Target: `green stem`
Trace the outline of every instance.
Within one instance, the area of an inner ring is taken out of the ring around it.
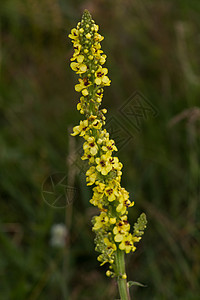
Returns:
[[[116,269],[118,276],[118,280],[117,280],[120,297],[121,300],[130,300],[130,297],[128,288],[127,284],[127,280],[122,278],[122,275],[125,274],[126,274],[125,269],[125,264],[124,251],[122,251],[118,249],[116,255],[116,265],[117,271]]]

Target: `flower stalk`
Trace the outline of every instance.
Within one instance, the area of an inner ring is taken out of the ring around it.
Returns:
[[[128,290],[127,279],[125,275],[123,279],[120,275],[117,280],[119,292],[121,299],[122,300],[130,300],[129,289]],[[116,255],[116,260],[117,270],[119,273],[120,274],[125,274],[125,264],[124,251],[122,251],[118,249]]]
[[[72,29],[69,35],[73,43],[74,51],[70,66],[79,76],[79,83],[75,85],[75,91],[82,93],[77,108],[86,119],[80,121],[79,125],[74,127],[72,136],[80,135],[85,141],[83,145],[84,154],[80,159],[88,161],[89,167],[86,173],[87,186],[93,186],[93,196],[89,203],[99,208],[99,215],[93,217],[92,221],[93,225],[93,230],[96,234],[95,241],[96,246],[95,250],[101,254],[97,258],[103,266],[106,262],[110,265],[106,273],[107,277],[116,277],[118,283],[121,300],[130,300],[129,292],[127,287],[124,254],[136,251],[135,243],[139,241],[146,225],[146,218],[143,213],[134,226],[133,234],[131,231],[131,227],[128,220],[128,209],[134,205],[134,202],[129,199],[129,193],[121,185],[122,168],[123,166],[117,156],[112,155],[117,149],[114,140],[110,139],[109,133],[104,127],[106,118],[105,115],[108,110],[100,108],[103,96],[104,87],[110,85],[111,81],[108,76],[108,69],[103,66],[106,61],[106,57],[101,48],[101,41],[105,38],[97,32],[100,26],[96,25],[89,12],[86,9],[83,14],[81,22],[78,23],[77,27]]]

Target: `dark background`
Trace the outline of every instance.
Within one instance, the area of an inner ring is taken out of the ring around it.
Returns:
[[[78,79],[69,66],[73,49],[68,34],[80,19],[84,8],[89,9],[100,28],[100,32],[105,38],[101,45],[108,57],[106,65],[113,84],[105,89],[103,106],[108,109],[107,126],[119,149],[119,157],[123,164],[123,185],[130,193],[131,199],[135,201],[135,206],[130,209],[129,218],[132,225],[142,211],[146,212],[149,225],[135,253],[127,257],[128,279],[147,284],[147,288],[131,287],[133,299],[168,299],[195,300],[200,298],[200,213],[199,209],[200,191],[199,135],[200,131],[200,66],[200,2],[193,0],[161,1],[99,0],[95,1],[47,0],[2,0],[1,5],[1,48],[0,149],[0,215],[1,219],[0,234],[0,298],[5,300],[68,299],[72,300],[81,299],[109,300],[119,298],[115,281],[105,277],[106,266],[100,267],[94,247],[90,219],[97,212],[89,203],[91,189],[86,186],[82,166],[79,161],[80,138],[70,138],[71,127],[79,123],[80,116],[76,109],[79,96],[73,89]],[[65,248],[53,247],[50,242],[52,226],[58,223],[66,224],[68,232]],[[53,189],[52,180],[56,185],[61,179],[62,183]]]

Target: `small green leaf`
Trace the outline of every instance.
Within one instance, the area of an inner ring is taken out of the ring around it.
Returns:
[[[143,287],[147,287],[147,285],[144,285],[138,282],[134,281],[129,281],[128,284],[129,289],[131,286],[138,286]]]

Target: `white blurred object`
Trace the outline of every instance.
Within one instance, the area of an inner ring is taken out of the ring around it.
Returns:
[[[59,247],[61,248],[65,247],[67,234],[67,229],[65,225],[66,224],[54,224],[51,229],[51,237],[50,242],[51,246],[55,247]]]

